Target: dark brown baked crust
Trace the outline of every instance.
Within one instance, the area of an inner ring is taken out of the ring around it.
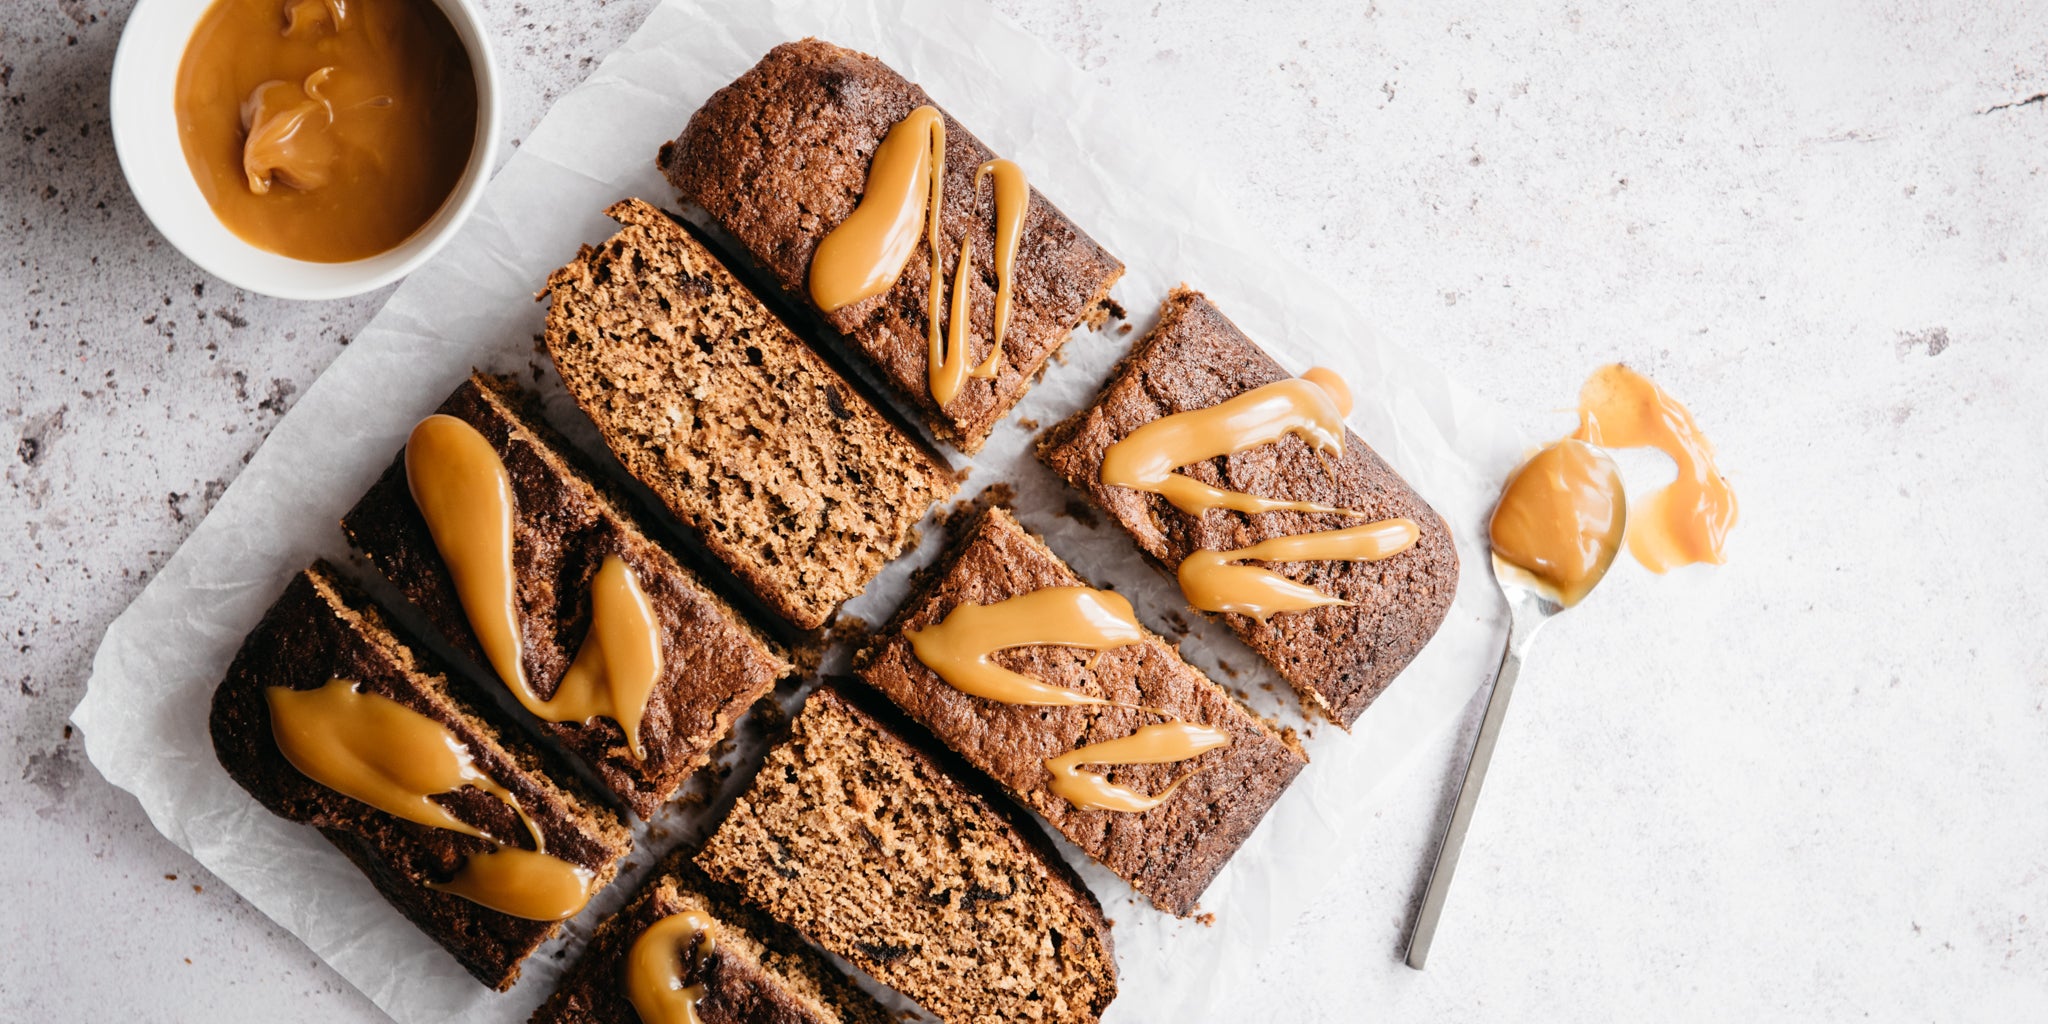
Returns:
[[[1381,562],[1272,563],[1265,567],[1352,603],[1277,615],[1262,624],[1247,615],[1218,616],[1296,688],[1306,703],[1348,728],[1431,638],[1448,611],[1458,578],[1458,560],[1450,530],[1442,518],[1364,442],[1347,430],[1343,458],[1325,460],[1297,437],[1183,468],[1188,476],[1227,489],[1361,510],[1373,519],[1407,517],[1417,523],[1421,537],[1411,549]],[[1188,554],[1199,549],[1231,550],[1276,537],[1355,525],[1360,521],[1342,516],[1279,512],[1249,515],[1218,509],[1198,517],[1183,513],[1157,494],[1102,484],[1099,471],[1107,448],[1147,422],[1177,413],[1204,408],[1290,375],[1199,293],[1181,286],[1164,302],[1157,325],[1113,373],[1092,405],[1045,432],[1037,445],[1040,459],[1120,523],[1147,555],[1171,574]]]
[[[1036,826],[990,782],[932,740],[884,699],[852,681],[831,681],[812,695],[780,744],[695,860],[709,875],[736,888],[746,899],[949,1022],[1009,1021],[1094,1022],[1117,992],[1109,925],[1094,897]]]
[[[576,965],[563,977],[554,993],[532,1016],[529,1024],[641,1024],[625,989],[631,947],[648,927],[671,915],[692,910],[709,915],[715,922],[714,952],[683,979],[685,984],[706,986],[697,1008],[701,1024],[894,1024],[894,1017],[792,930],[741,902],[737,893],[705,876],[689,859],[689,850],[669,856],[634,900],[603,922],[590,939]]]
[[[514,794],[546,839],[549,853],[594,871],[593,893],[609,883],[632,843],[623,822],[496,716],[477,695],[442,675],[440,667],[390,633],[379,611],[320,562],[298,575],[244,642],[213,698],[209,723],[217,758],[228,774],[266,808],[284,818],[315,826],[361,869],[389,902],[447,950],[481,982],[501,990],[513,984],[525,957],[559,930],[559,924],[518,919],[425,886],[449,880],[467,857],[492,849],[488,841],[400,819],[321,786],[297,770],[280,752],[272,735],[265,688],[317,689],[336,677],[357,683],[362,691],[388,697],[448,727],[468,748],[477,767]],[[471,786],[437,798],[450,812],[494,836],[513,837],[532,848],[517,817],[501,800]]]
[[[730,730],[733,720],[794,669],[786,657],[637,525],[622,499],[596,484],[562,439],[540,418],[536,401],[507,379],[475,374],[436,410],[474,425],[492,445],[506,466],[515,498],[514,555],[525,664],[530,684],[543,699],[551,698],[589,630],[591,580],[607,556],[617,554],[628,564],[653,607],[660,624],[663,668],[639,725],[647,759],[635,759],[618,724],[611,719],[541,724],[550,734],[589,763],[612,791],[644,819],[669,798]],[[384,475],[341,522],[352,542],[454,646],[490,674],[489,662],[462,608],[452,579],[410,494],[402,450]]]
[[[918,520],[959,484],[934,454],[885,417],[820,356],[805,345],[680,224],[645,202],[627,199],[606,210],[623,228],[550,276],[545,344],[570,393],[626,468],[771,608],[803,630],[819,627],[905,547]]]
[[[1126,736],[1160,718],[1127,708],[1013,706],[970,696],[953,688],[918,660],[906,633],[936,624],[960,605],[989,605],[1047,587],[1089,585],[1001,507],[986,509],[960,527],[950,551],[925,576],[883,633],[856,660],[858,674],[979,769],[986,772],[1078,846],[1171,914],[1189,915],[1206,887],[1307,762],[1299,748],[1257,718],[1149,630],[1145,643],[1100,653],[1050,646],[1013,649],[994,656],[995,663],[1032,677],[1109,700],[1155,708],[1228,732],[1233,744],[1177,764],[1124,766],[1108,771],[1111,781],[1145,792],[1162,792],[1179,774],[1196,773],[1166,802],[1143,814],[1080,810],[1052,791],[1044,761],[1085,745]]]
[[[931,97],[876,58],[813,39],[779,45],[694,114],[681,136],[660,150],[658,163],[685,203],[703,209],[791,294],[809,306],[808,278],[813,254],[824,237],[853,211],[863,195],[872,154],[892,126]],[[969,380],[944,410],[932,399],[928,382],[927,307],[931,252],[922,240],[890,292],[825,315],[823,319],[868,357],[903,399],[918,409],[936,435],[969,454],[979,450],[991,430],[1030,387],[1044,362],[1082,325],[1099,326],[1114,308],[1108,291],[1123,272],[1122,266],[1034,189],[1015,262],[1011,308],[998,378]],[[975,272],[971,275],[972,365],[979,365],[991,345],[997,280],[994,267],[994,201],[975,190],[975,169],[996,155],[948,115],[940,249],[949,290],[961,238],[973,234]]]

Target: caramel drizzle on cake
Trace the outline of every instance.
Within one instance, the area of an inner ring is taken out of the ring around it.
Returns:
[[[478,770],[468,747],[446,727],[390,698],[361,691],[355,682],[336,678],[319,689],[301,691],[273,686],[264,690],[274,737],[281,754],[302,774],[336,792],[402,819],[491,841],[495,849],[467,858],[450,881],[429,885],[509,915],[540,921],[563,920],[576,914],[589,900],[592,871],[547,854],[544,835],[511,792]],[[514,847],[453,815],[432,797],[467,787],[478,788],[504,802],[520,817],[536,849]]]
[[[710,915],[694,910],[686,910],[661,919],[642,932],[629,951],[625,982],[628,998],[643,1024],[702,1024],[697,1008],[708,992],[704,982],[686,985],[683,979],[693,973],[701,976],[716,948],[715,921]]]
[[[1295,435],[1322,456],[1341,457],[1351,395],[1336,373],[1317,366],[1301,376],[1262,386],[1207,408],[1174,414],[1145,424],[1106,449],[1100,472],[1102,483],[1159,494],[1181,511],[1198,516],[1216,508],[1251,514],[1280,511],[1364,517],[1361,511],[1303,501],[1274,499],[1215,487],[1178,472],[1182,466],[1239,453]],[[1413,519],[1393,518],[1352,527],[1270,539],[1247,547],[1227,551],[1197,550],[1182,560],[1177,573],[1184,596],[1198,610],[1248,615],[1262,622],[1276,614],[1349,603],[1262,567],[1240,564],[1249,561],[1284,562],[1320,560],[1380,561],[1414,546],[1421,533]]]
[[[1043,588],[989,605],[958,605],[939,624],[906,633],[918,660],[955,688],[969,695],[1013,705],[1052,706],[1098,705],[1130,708],[1168,719],[1139,728],[1133,735],[1085,746],[1045,761],[1053,791],[1079,809],[1142,813],[1161,804],[1200,769],[1183,773],[1160,793],[1149,795],[1110,782],[1104,774],[1082,770],[1081,765],[1172,764],[1231,744],[1229,733],[1211,726],[1189,723],[1162,709],[1109,700],[1034,679],[995,664],[991,659],[998,651],[1027,646],[1063,646],[1099,652],[1144,643],[1146,635],[1127,599],[1117,594],[1076,586]]]
[[[461,604],[494,670],[528,712],[550,722],[583,722],[605,716],[619,723],[635,759],[646,759],[638,728],[650,696],[663,671],[659,627],[652,605],[629,566],[616,554],[607,554],[591,584],[592,620],[588,633],[552,697],[544,700],[534,691],[524,669],[513,559],[514,494],[504,462],[479,430],[458,417],[435,413],[416,425],[404,450],[409,489],[454,580]]]
[[[1009,316],[1014,262],[1031,193],[1021,166],[1003,158],[978,165],[973,183],[977,197],[984,178],[993,180],[996,214],[995,262],[998,284],[992,346],[984,361],[969,371],[969,279],[973,249],[972,235],[963,235],[955,268],[950,320],[946,334],[941,335],[943,267],[940,250],[940,220],[944,206],[945,124],[936,106],[921,105],[892,127],[876,150],[861,201],[853,212],[820,242],[809,273],[812,300],[827,314],[881,294],[893,287],[915,249],[922,230],[931,259],[927,299],[928,381],[932,396],[942,408],[957,395],[967,377],[995,378]]]

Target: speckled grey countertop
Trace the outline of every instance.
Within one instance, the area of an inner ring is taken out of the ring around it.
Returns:
[[[1628,571],[1546,634],[1522,683],[1428,973],[1397,967],[1397,947],[1474,715],[1380,797],[1382,830],[1332,873],[1331,891],[1229,1016],[1279,1020],[2022,1019],[2048,1016],[2048,420],[2048,18],[2030,3],[1426,3],[1118,4],[1001,0],[1000,6],[1126,102],[1154,112],[1257,220],[1376,312],[1380,324],[1507,409],[1533,441],[1558,430],[1580,379],[1599,362],[1627,359],[1685,399],[1716,440],[1744,504],[1728,567],[1656,579]],[[0,772],[0,1019],[365,1021],[377,1013],[298,944],[199,870],[90,768],[66,725],[100,633],[193,527],[278,418],[384,298],[300,305],[244,294],[206,277],[156,237],[126,192],[107,133],[105,80],[129,3],[12,0],[0,25],[0,238],[5,246],[6,488],[0,500],[0,625],[11,647],[0,688],[9,769]],[[509,143],[640,22],[652,0],[488,0],[503,68]]]

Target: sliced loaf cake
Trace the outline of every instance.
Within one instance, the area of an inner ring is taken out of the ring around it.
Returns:
[[[660,667],[635,724],[636,752],[616,717],[551,721],[545,728],[592,765],[609,788],[643,819],[669,798],[729,732],[734,719],[794,669],[784,654],[638,525],[626,502],[583,470],[567,444],[539,415],[538,401],[506,379],[476,373],[436,411],[463,421],[480,433],[505,467],[513,504],[514,595],[519,608],[521,657],[528,687],[539,700],[550,701],[593,630],[593,582],[607,558],[620,558],[645,596],[659,636]],[[486,668],[492,665],[458,595],[457,585],[409,488],[404,452],[342,521],[350,540],[458,649]]]
[[[629,472],[649,487],[765,603],[801,629],[820,627],[903,549],[930,506],[955,492],[958,482],[934,454],[878,411],[823,358],[809,349],[677,221],[648,203],[627,199],[606,211],[624,227],[549,277],[545,344],[569,390]]]

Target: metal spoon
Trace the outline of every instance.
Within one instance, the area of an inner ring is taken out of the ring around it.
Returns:
[[[1604,576],[1618,551],[1625,514],[1619,471],[1605,454],[1595,451],[1598,456],[1588,477],[1575,483],[1604,493],[1614,503],[1604,546],[1563,601],[1557,588],[1496,553],[1492,556],[1494,574],[1510,608],[1510,625],[1500,665],[1455,806],[1437,854],[1405,955],[1407,965],[1420,971],[1424,967],[1515,682],[1535,636],[1544,623],[1584,597]],[[1558,514],[1585,508],[1574,501],[1592,492],[1571,493],[1570,480],[1542,480],[1537,500],[1550,499]],[[1547,449],[1530,460],[1510,480],[1494,517],[1499,518],[1525,477],[1552,449]],[[1583,514],[1576,520],[1582,540],[1589,522]],[[1580,444],[1567,440],[1559,445]]]

